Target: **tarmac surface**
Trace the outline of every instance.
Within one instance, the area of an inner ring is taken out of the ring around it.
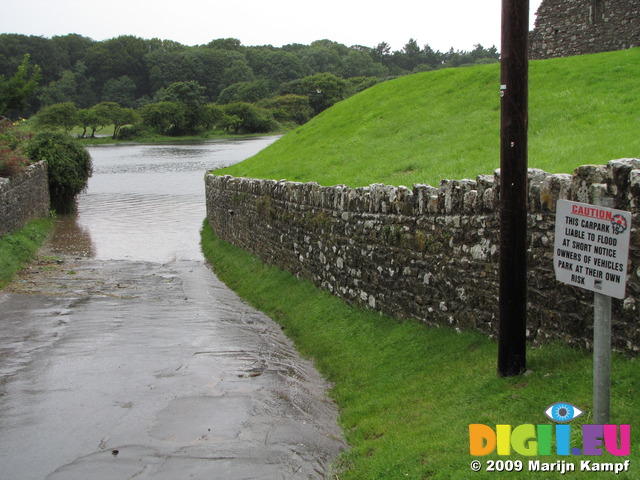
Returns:
[[[2,478],[19,480],[128,479],[300,479],[327,478],[332,463],[346,446],[337,423],[338,410],[326,394],[329,387],[310,362],[301,358],[278,326],[267,316],[251,308],[220,282],[202,261],[153,262],[49,256],[46,251],[0,295],[0,470]]]

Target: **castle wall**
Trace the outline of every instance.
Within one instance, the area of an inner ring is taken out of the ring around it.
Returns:
[[[640,1],[636,0],[543,0],[538,10],[534,29],[530,36],[530,58],[541,59],[620,50],[640,46]]]

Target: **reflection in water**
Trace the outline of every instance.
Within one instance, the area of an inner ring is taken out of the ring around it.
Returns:
[[[230,141],[226,140],[179,145],[111,145],[90,147],[94,170],[87,192],[78,197],[78,216],[59,217],[56,232],[58,248],[73,252],[80,256],[91,256],[101,259],[129,259],[164,263],[179,260],[203,260],[199,242],[199,232],[206,213],[203,179],[205,172],[233,164],[248,158],[275,141],[279,137],[262,137]]]
[[[88,230],[79,224],[77,214],[70,214],[56,217],[55,228],[48,244],[52,254],[61,254],[84,258],[89,258],[94,257],[95,253],[91,237]]]

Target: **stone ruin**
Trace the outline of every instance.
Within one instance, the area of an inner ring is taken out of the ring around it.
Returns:
[[[640,0],[543,0],[538,10],[534,29],[530,34],[530,59],[542,59],[629,49],[640,45]]]

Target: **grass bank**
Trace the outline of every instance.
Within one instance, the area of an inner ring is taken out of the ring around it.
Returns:
[[[360,480],[497,478],[520,479],[561,478],[558,473],[527,472],[529,459],[551,462],[562,460],[580,465],[579,459],[614,462],[622,457],[495,456],[479,457],[486,465],[487,459],[520,460],[524,462],[523,472],[473,473],[470,469],[469,441],[468,426],[472,423],[491,425],[550,424],[543,412],[552,404],[561,401],[569,402],[585,410],[586,414],[572,422],[572,446],[582,446],[578,424],[591,423],[592,389],[592,363],[590,354],[555,345],[529,350],[528,359],[529,374],[514,378],[499,378],[496,373],[497,347],[495,343],[474,332],[457,333],[447,328],[427,328],[413,321],[401,323],[371,311],[354,308],[307,282],[279,269],[267,266],[255,257],[219,239],[205,221],[202,233],[202,249],[219,278],[250,303],[276,320],[293,340],[303,355],[314,359],[317,367],[334,386],[331,392],[340,409],[340,424],[351,447],[340,459],[336,467],[339,480]],[[639,360],[615,356],[612,371],[612,423],[637,426],[640,384]],[[623,472],[615,478],[640,480],[640,446],[632,434],[631,472]],[[565,478],[611,478],[611,473],[581,472],[568,474]]]
[[[414,182],[438,185],[441,179],[475,178],[480,174],[491,174],[499,166],[500,66],[494,64],[421,73],[379,84],[335,105],[248,160],[216,172],[230,175],[297,181],[314,181],[324,185],[344,184],[355,187],[378,183],[411,186]],[[553,173],[570,173],[578,166],[591,163],[603,164],[612,159],[640,156],[640,81],[640,48],[623,51],[530,62],[529,166]]]
[[[31,222],[21,229],[11,234],[0,237],[0,289],[4,287],[34,256],[47,237],[52,227],[53,223],[53,219],[39,219]]]

